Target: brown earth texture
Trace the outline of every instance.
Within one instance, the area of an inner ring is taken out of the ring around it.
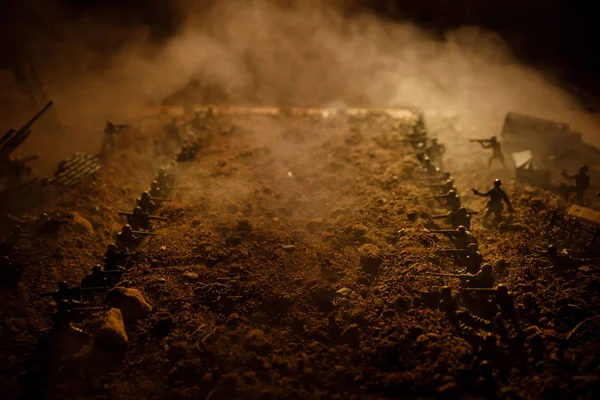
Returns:
[[[447,167],[453,174],[465,205],[483,211],[486,201],[469,193],[472,187],[484,190],[499,176],[516,210],[498,227],[483,228],[479,213],[472,226],[485,262],[493,264],[496,283],[505,284],[514,295],[518,321],[497,320],[480,306],[491,298],[466,293],[458,279],[422,275],[426,272],[454,273],[462,267],[452,256],[435,251],[452,245],[444,236],[431,233],[431,215],[444,212],[430,196],[434,193],[413,177],[419,163],[403,138],[415,122],[415,113],[403,110],[393,118],[386,114],[324,115],[307,113],[218,113],[206,122],[203,145],[192,160],[170,164],[175,154],[154,155],[153,142],[166,118],[144,131],[126,130],[117,141],[118,148],[95,177],[19,218],[32,219],[43,212],[69,220],[56,237],[24,238],[18,247],[19,261],[30,263],[19,281],[0,287],[0,397],[5,398],[64,399],[204,399],[557,398],[597,398],[600,393],[600,320],[598,316],[600,280],[596,261],[560,277],[545,269],[550,264],[543,251],[549,243],[539,223],[546,210],[570,205],[552,193],[515,183],[510,170],[487,165],[487,153],[458,136],[441,136],[449,148]],[[122,300],[121,312],[107,307],[77,314],[72,328],[57,338],[50,333],[55,305],[51,298],[40,298],[40,292],[53,291],[60,280],[76,286],[102,256],[125,221],[116,212],[129,212],[160,166],[168,164],[177,181],[170,197],[155,213],[169,219],[152,223],[155,235],[141,242],[127,261],[128,274],[117,284],[118,292],[87,294],[88,306],[103,307]],[[431,298],[445,285],[451,286],[460,317],[452,320]]]

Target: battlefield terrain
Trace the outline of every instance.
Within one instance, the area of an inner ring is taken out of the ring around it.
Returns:
[[[488,163],[489,154],[459,132],[442,131],[436,136],[448,147],[444,166],[452,174],[464,206],[480,212],[473,217],[472,228],[485,262],[492,264],[495,284],[505,284],[513,294],[517,318],[512,321],[489,312],[494,294],[465,292],[461,279],[425,275],[429,272],[455,274],[464,268],[459,256],[437,251],[454,247],[447,237],[428,231],[452,228],[430,216],[448,212],[429,196],[439,195],[421,180],[421,164],[407,138],[419,122],[418,114],[408,109],[334,113],[320,109],[217,108],[203,119],[204,128],[194,133],[198,151],[176,162],[180,145],[159,149],[168,114],[143,130],[126,128],[117,138],[115,149],[91,178],[11,217],[32,222],[43,212],[66,221],[54,235],[23,236],[14,259],[27,265],[18,280],[4,282],[0,288],[0,394],[1,398],[170,399],[279,399],[302,398],[353,399],[411,398],[596,398],[600,392],[600,320],[598,316],[600,280],[597,259],[557,276],[544,252],[550,243],[540,222],[549,209],[565,210],[571,203],[548,191],[514,182],[512,169]],[[152,231],[128,251],[126,273],[103,291],[84,294],[87,309],[73,317],[72,326],[56,334],[52,317],[57,308],[51,297],[40,297],[40,293],[54,291],[61,280],[78,287],[127,221],[118,211],[131,212],[142,192],[148,189],[160,167],[165,167],[176,182],[160,196],[167,199],[152,213],[168,221],[152,221]],[[497,225],[484,227],[480,221],[487,201],[471,194],[471,188],[486,190],[500,177],[516,211]],[[440,305],[438,295],[442,286],[450,286],[459,316],[453,319]],[[114,287],[138,290],[131,301],[113,302]],[[447,125],[442,116],[425,120],[431,130]],[[178,119],[178,125],[191,118],[187,113]]]

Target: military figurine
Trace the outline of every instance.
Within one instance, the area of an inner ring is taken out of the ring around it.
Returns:
[[[586,164],[579,167],[579,173],[571,175],[567,174],[567,170],[562,171],[562,177],[567,180],[574,180],[576,185],[571,187],[564,185],[562,187],[563,193],[565,194],[565,198],[570,193],[576,193],[576,199],[577,203],[581,205],[584,204],[584,196],[586,191],[590,185],[590,177],[587,175],[589,168]]]
[[[440,233],[446,235],[454,244],[457,250],[466,250],[471,243],[479,244],[475,236],[463,226],[459,226],[456,230],[429,230],[429,232],[434,233]]]
[[[151,197],[162,197],[163,193],[163,191],[157,180],[153,180],[151,184],[151,189],[150,187],[149,193]]]
[[[120,125],[114,124],[107,120],[104,130],[104,139],[100,153],[102,155],[106,155],[114,152],[115,148],[115,138],[123,129],[131,127],[128,125]]]
[[[484,264],[479,272],[475,274],[465,274],[460,278],[467,281],[467,286],[471,288],[493,288],[495,283],[495,279],[492,273],[493,272],[493,268],[491,264]]]
[[[148,191],[144,191],[146,192],[143,192],[141,197],[136,200],[137,206],[141,208],[142,212],[146,213],[150,213],[154,211],[157,207],[156,203],[153,201]]]
[[[137,242],[138,238],[134,233],[133,235],[133,230],[131,226],[127,224],[123,226],[121,230],[117,235],[116,239],[115,244],[117,248],[120,252],[128,252],[129,247],[133,246]],[[107,252],[111,249],[107,249]],[[111,247],[109,244],[109,248]]]
[[[426,149],[427,155],[431,160],[440,170],[444,170],[444,164],[443,157],[445,153],[446,149],[444,145],[439,143],[436,137],[431,140],[431,145]]]
[[[423,171],[426,175],[431,177],[434,176],[438,176],[440,173],[440,169],[434,165],[431,159],[427,156],[425,156],[422,163],[422,167]]]
[[[17,247],[20,241],[26,236],[23,232],[22,226],[18,225],[14,225],[11,230],[10,234],[5,238],[3,242],[0,243],[0,255],[8,255],[13,252],[17,250]]]
[[[476,140],[470,140],[473,142],[478,142],[485,149],[492,149],[492,155],[488,161],[488,165],[491,166],[492,162],[496,159],[500,161],[505,168],[506,166],[504,156],[501,145],[496,136],[492,136],[490,139]]]
[[[460,196],[453,190],[449,190],[446,194],[435,196],[429,197],[438,200],[443,200],[442,205],[447,208],[453,213],[455,213],[462,207],[461,202]]]
[[[487,204],[487,209],[483,218],[483,222],[486,226],[488,224],[488,220],[491,214],[494,213],[494,220],[497,224],[501,221],[503,208],[503,201],[506,203],[510,213],[514,212],[509,199],[507,195],[501,188],[502,183],[500,179],[496,179],[493,188],[484,193],[480,192],[476,189],[472,189],[472,192],[476,195],[483,197],[491,197]]]
[[[167,172],[166,168],[162,167],[158,170],[155,181],[157,182],[158,187],[162,189],[163,191],[167,192],[173,189],[174,179],[173,175]],[[159,197],[158,195],[153,197]]]
[[[439,191],[442,193],[446,193],[449,191],[454,190],[456,193],[456,188],[454,183],[454,179],[450,178],[451,179],[447,179],[444,183],[426,183],[425,186],[426,186],[433,190]]]
[[[167,140],[172,141],[178,144],[182,143],[181,142],[180,128],[177,125],[177,120],[174,116],[169,123],[163,127],[163,131],[165,135]]]
[[[549,269],[553,272],[558,274],[562,274],[566,271],[576,269],[581,266],[587,263],[591,262],[591,260],[576,258],[572,257],[565,248],[562,252],[559,252],[555,245],[550,245],[547,250],[548,256],[550,260],[552,265]]]
[[[476,274],[480,272],[481,266],[483,260],[483,256],[481,254],[478,250],[478,244],[472,243],[467,246],[467,254],[465,258],[465,262],[466,272],[470,274]]]

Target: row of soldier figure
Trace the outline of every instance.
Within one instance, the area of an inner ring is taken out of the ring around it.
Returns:
[[[127,223],[116,236],[115,243],[109,244],[103,257],[103,266],[99,265],[94,266],[89,274],[84,277],[79,287],[72,287],[66,282],[58,282],[57,291],[42,293],[41,297],[51,297],[56,303],[56,311],[52,318],[52,327],[51,334],[59,336],[66,331],[77,331],[71,324],[75,315],[79,315],[83,312],[103,309],[105,307],[89,307],[89,302],[83,301],[92,294],[106,291],[121,281],[128,272],[126,268],[128,257],[134,255],[129,249],[133,249],[139,244],[142,237],[154,234],[146,230],[135,230]],[[160,196],[168,195],[174,187],[174,177],[164,168],[160,168],[149,191],[143,193],[137,200],[137,205],[133,213],[127,215],[129,222],[134,224],[138,229],[150,229],[149,222],[153,216],[147,213],[156,211],[163,202],[169,200]]]

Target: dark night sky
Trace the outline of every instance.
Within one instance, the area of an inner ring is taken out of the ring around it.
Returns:
[[[445,30],[464,25],[477,25],[498,32],[506,41],[521,60],[556,76],[593,94],[595,98],[600,98],[600,79],[597,72],[600,68],[600,59],[598,41],[600,37],[600,1],[594,0],[415,0],[408,1],[389,0],[362,0],[354,9],[369,8],[385,18],[413,21],[430,30],[441,35]],[[160,41],[175,32],[182,18],[173,0],[58,0],[68,18],[92,15],[109,23],[123,25],[145,24],[151,28],[153,39]],[[27,36],[27,23],[44,23],[45,15],[34,3],[45,4],[40,0],[5,0],[0,3],[0,21],[3,25],[1,64],[5,66],[21,62],[18,48],[19,41],[36,39]]]

